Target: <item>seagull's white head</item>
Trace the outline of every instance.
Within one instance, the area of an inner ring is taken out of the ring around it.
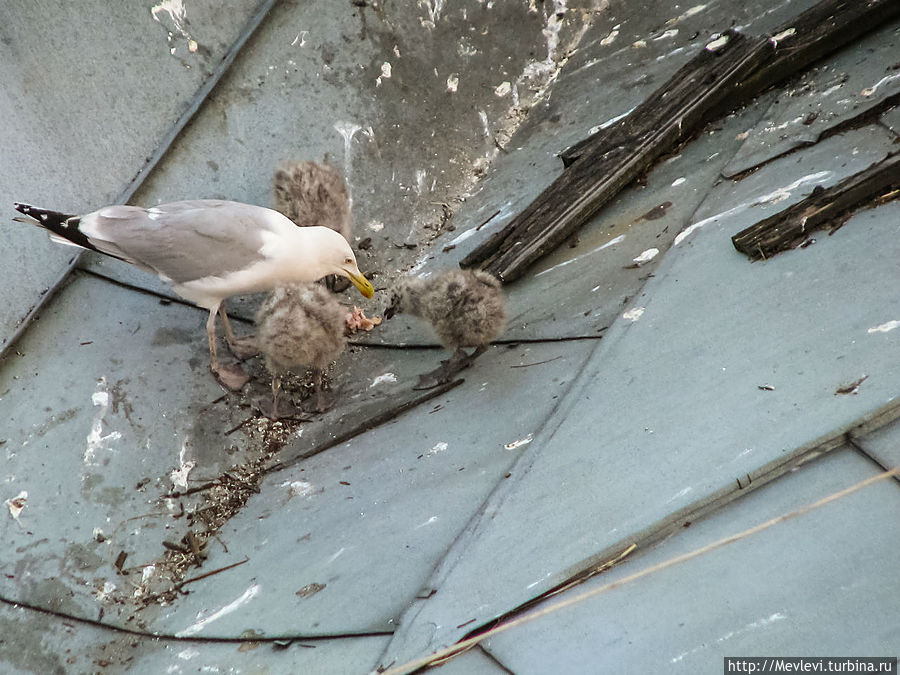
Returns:
[[[374,293],[374,287],[359,270],[355,256],[349,244],[341,234],[326,227],[316,226],[301,229],[314,234],[316,246],[320,277],[332,274],[343,276],[349,279],[364,297],[371,298]]]

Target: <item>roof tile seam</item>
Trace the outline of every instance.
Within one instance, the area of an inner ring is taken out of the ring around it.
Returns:
[[[16,609],[20,609],[57,618],[64,621],[106,630],[110,632],[172,642],[195,643],[272,643],[284,641],[299,642],[312,642],[388,636],[394,635],[392,631],[366,631],[354,633],[339,633],[320,635],[287,634],[275,636],[232,637],[210,636],[179,636],[175,634],[152,632],[128,628],[44,607],[34,604],[0,596],[0,604],[4,604]]]
[[[900,418],[900,400],[891,402],[831,432],[809,442],[743,476],[736,477],[733,484],[722,488],[627,537],[622,538],[592,556],[572,565],[557,576],[561,581],[546,591],[481,624],[485,626],[502,621],[520,613],[556,594],[589,579],[610,568],[609,562],[621,559],[634,548],[642,550],[683,529],[684,523],[709,515],[742,496],[788,473],[798,467],[848,443],[853,435],[864,435]],[[425,583],[426,587],[440,589],[442,579],[450,575],[458,560],[463,559],[469,542],[476,537],[485,514],[501,509],[503,498],[512,490],[513,482],[500,486],[506,490],[496,504],[488,504],[496,496],[494,490],[448,551],[455,555],[453,560],[443,559],[435,568],[435,574]],[[403,626],[415,625],[417,616],[425,609],[427,600],[414,599],[401,617],[400,628],[382,656],[382,662],[390,653],[392,643],[403,635]],[[515,474],[518,463],[510,470]],[[530,455],[523,454],[519,461]]]

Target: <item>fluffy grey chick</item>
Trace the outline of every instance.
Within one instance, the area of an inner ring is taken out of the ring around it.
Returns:
[[[341,174],[328,164],[309,161],[284,163],[275,173],[273,183],[275,209],[285,215],[299,227],[321,225],[336,231],[351,244],[352,217],[349,194],[346,184]],[[335,292],[345,291],[349,284],[333,275],[326,277],[324,283]]]
[[[256,315],[258,346],[264,357],[267,368],[272,375],[272,411],[262,409],[269,418],[278,419],[278,395],[281,385],[281,377],[284,372],[309,367],[315,374],[316,408],[320,413],[328,409],[322,394],[322,372],[344,349],[346,344],[345,331],[347,311],[328,290],[317,284],[298,284],[276,288],[264,301]]]
[[[499,280],[489,273],[478,270],[448,270],[429,278],[406,277],[398,281],[394,288],[391,303],[383,314],[387,320],[397,313],[408,313],[429,321],[443,346],[453,352],[449,361],[443,361],[441,367],[420,376],[416,389],[430,388],[446,382],[486,350],[488,345],[502,333],[506,325],[504,297]],[[464,351],[463,347],[475,347],[471,356]]]
[[[349,195],[345,182],[340,173],[328,164],[322,164],[312,161],[302,161],[285,164],[276,171],[273,179],[275,209],[285,215],[297,225],[303,227],[318,225],[326,226],[340,233],[350,243],[352,220]]]

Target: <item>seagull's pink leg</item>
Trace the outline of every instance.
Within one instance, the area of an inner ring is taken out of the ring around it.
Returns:
[[[237,338],[233,332],[223,303],[219,307],[218,312],[222,317],[225,333],[225,338],[230,350],[234,356],[241,360],[249,358],[258,354],[259,350],[252,335],[241,338]]]
[[[230,364],[220,365],[218,361],[216,343],[215,324],[216,314],[219,308],[212,308],[207,322],[207,330],[210,354],[210,370],[218,382],[227,389],[234,391],[238,391],[249,381],[249,377],[238,364]]]

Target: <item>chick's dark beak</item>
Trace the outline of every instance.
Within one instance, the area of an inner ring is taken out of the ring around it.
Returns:
[[[397,309],[395,304],[392,304],[386,308],[383,313],[383,318],[387,320],[391,319],[396,313]]]

